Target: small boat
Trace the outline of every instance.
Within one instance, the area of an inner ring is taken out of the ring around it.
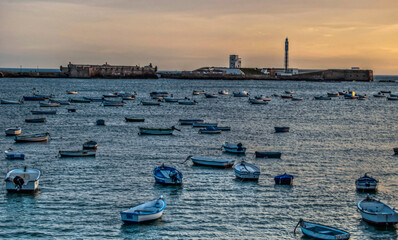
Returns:
[[[21,98],[19,101],[10,100],[7,100],[1,99],[0,102],[0,104],[22,104],[23,102]]]
[[[203,129],[201,129],[197,132],[199,133],[204,134],[220,134],[221,132],[221,130],[220,130],[215,127],[207,127]]]
[[[40,107],[59,107],[60,105],[60,103],[45,103],[41,102],[39,103]]]
[[[387,100],[393,101],[397,101],[398,99],[398,97],[387,97]]]
[[[110,101],[106,100],[102,102],[103,104],[103,106],[124,106],[125,103],[121,101]]]
[[[163,212],[166,206],[166,204],[161,195],[160,198],[156,200],[151,201],[147,203],[142,204],[132,208],[125,211],[120,212],[121,216],[121,220],[125,223],[134,223],[147,222],[155,220],[160,218],[163,214]]]
[[[155,168],[153,172],[154,174],[155,181],[158,183],[164,184],[177,185],[182,184],[183,174],[175,168],[166,166],[163,164],[160,166]]]
[[[377,180],[373,178],[368,176],[366,172],[365,175],[362,177],[361,177],[355,181],[356,189],[359,191],[376,191],[377,187],[378,180],[377,182]]]
[[[120,97],[118,94],[114,93],[107,93],[109,94],[104,94],[103,97],[106,98],[113,98]]]
[[[394,154],[397,155],[398,155],[398,147],[393,149],[394,150]]]
[[[328,91],[327,96],[330,97],[336,97],[340,96],[340,93],[339,92],[335,93],[329,93]]]
[[[125,117],[126,122],[143,122],[146,120],[143,118],[133,118]]]
[[[280,97],[282,95],[278,94],[273,94],[270,96],[276,97]]]
[[[100,125],[105,126],[106,124],[105,120],[101,119],[100,119],[96,121],[96,125]]]
[[[179,119],[180,126],[181,125],[193,125],[193,123],[204,123],[204,120],[200,119]]]
[[[233,92],[233,96],[236,97],[249,97],[249,93],[245,91],[240,91],[242,92]]]
[[[294,91],[285,91],[286,94],[294,94]]]
[[[246,152],[246,147],[243,147],[242,143],[238,143],[238,144],[233,143],[225,142],[222,146],[226,152],[232,153],[243,154]]]
[[[44,96],[38,95],[36,96],[23,96],[23,100],[26,101],[43,101],[47,98]]]
[[[82,98],[71,98],[70,101],[72,103],[91,103],[91,100]]]
[[[219,127],[221,126],[217,126],[216,129],[223,131],[231,131],[231,127],[225,126]]]
[[[41,170],[24,167],[25,168],[15,169],[8,172],[5,178],[6,186],[6,188],[8,192],[28,193],[34,192],[38,190],[39,180],[39,179],[41,175],[40,171]]]
[[[6,159],[15,160],[15,159],[19,159],[23,160],[25,157],[26,156],[22,153],[18,151],[16,151],[11,148],[9,148],[9,149],[5,151]]]
[[[165,97],[164,100],[166,102],[170,102],[175,103],[179,101],[179,100],[183,100],[184,99],[179,99],[171,97]]]
[[[383,98],[387,96],[380,92],[378,93],[373,95],[373,97],[378,98]]]
[[[357,206],[359,210],[364,221],[372,224],[379,225],[394,225],[398,223],[398,213],[392,207],[385,203],[367,196],[366,198],[358,202]]]
[[[168,92],[160,91],[155,91],[157,92],[152,92],[150,93],[150,97],[154,99],[161,99],[167,97],[168,97]]]
[[[269,101],[271,101],[271,98],[267,96],[263,95],[261,95],[253,97],[258,100]]]
[[[210,94],[206,93],[205,96],[207,98],[218,98],[218,95],[216,94]]]
[[[281,95],[281,98],[284,99],[289,99],[293,98],[293,95]]]
[[[279,152],[260,152],[256,151],[255,154],[256,158],[281,158],[281,154],[283,153]]]
[[[19,136],[15,136],[15,141],[18,142],[40,142],[47,141],[49,135],[50,135],[47,131],[47,133],[34,134],[30,135]]]
[[[178,104],[183,105],[196,105],[198,102],[195,100],[191,101],[187,100],[180,100],[179,99]]]
[[[86,141],[88,142],[84,142],[83,145],[83,149],[97,149],[97,145],[98,146],[97,142],[93,141]]]
[[[92,102],[103,102],[104,100],[104,98],[99,98],[87,97],[83,97],[84,100],[88,100]]]
[[[62,157],[95,157],[96,153],[95,151],[79,150],[75,151],[59,151],[59,156]]]
[[[67,109],[68,112],[76,112],[76,109]]]
[[[202,157],[188,156],[186,160],[187,160],[191,159],[194,164],[197,165],[215,167],[228,168],[233,166],[235,161],[236,160],[224,159],[218,159],[206,158]]]
[[[71,104],[68,98],[68,100],[59,100],[49,99],[49,102],[53,103],[57,103],[61,105],[69,105]]]
[[[350,237],[350,233],[347,232],[333,227],[328,226],[310,222],[305,221],[302,219],[300,219],[294,230],[294,234],[295,233],[298,226],[300,225],[301,230],[303,234],[307,236],[315,239],[330,240],[337,240],[335,239],[344,240],[348,240]]]
[[[341,91],[340,90],[339,95],[344,95],[349,93],[346,91]]]
[[[268,102],[262,99],[255,99],[249,98],[249,102],[252,104],[268,104]]]
[[[198,91],[194,90],[193,92],[193,96],[194,95],[206,94],[206,92],[204,90],[200,91]]]
[[[6,136],[13,136],[20,135],[22,130],[21,129],[20,127],[16,127],[14,128],[7,128],[5,131]]]
[[[301,101],[305,98],[299,97],[294,97],[290,99],[293,101]]]
[[[32,110],[31,113],[35,115],[45,114],[50,115],[55,115],[56,113],[56,111],[36,111]]]
[[[135,95],[130,95],[132,96],[123,96],[122,99],[125,100],[135,100]]]
[[[293,183],[293,179],[295,178],[291,175],[284,173],[284,174],[276,176],[277,177],[274,177],[275,184],[282,185],[292,185]]]
[[[225,90],[220,90],[222,91],[218,91],[218,94],[223,95],[228,95],[229,93],[229,92]]]
[[[358,99],[358,96],[356,95],[351,94],[348,94],[344,95],[344,98],[347,99]]]
[[[379,92],[382,92],[380,93],[387,94],[391,94],[391,91],[387,91],[383,90]]]
[[[76,91],[67,91],[67,94],[74,95],[79,93]]]
[[[30,123],[42,123],[46,122],[46,118],[36,118],[34,119],[25,119],[25,122]]]
[[[145,101],[141,101],[141,104],[144,106],[160,106],[160,102],[155,102]]]
[[[138,127],[139,131],[138,135],[172,135],[174,130],[181,131],[173,126],[169,128],[154,128]]]
[[[398,94],[390,94],[390,97],[398,97]]]
[[[248,163],[244,161],[241,161],[233,166],[235,174],[236,177],[243,180],[258,180],[260,175],[260,168],[252,164]]]
[[[321,96],[323,95],[319,96],[315,96],[314,99],[315,100],[331,100],[331,97],[327,96]]]
[[[367,99],[367,95],[366,94],[364,95],[358,95],[358,100],[366,100]]]
[[[290,131],[290,127],[274,127],[276,133],[285,132],[289,132]]]
[[[193,122],[192,125],[192,127],[199,127],[203,128],[208,127],[217,127],[218,123],[214,123],[198,122]]]

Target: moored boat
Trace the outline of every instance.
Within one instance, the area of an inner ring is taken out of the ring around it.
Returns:
[[[218,95],[216,94],[212,94],[206,93],[205,96],[207,98],[218,98]]]
[[[33,110],[30,112],[34,115],[46,114],[49,115],[55,115],[56,113],[56,111],[37,111]]]
[[[74,95],[79,93],[76,91],[67,91],[66,90],[67,94]]]
[[[290,131],[290,127],[274,127],[276,133],[285,132],[289,132]]]
[[[359,191],[376,191],[378,182],[377,180],[367,175],[367,173],[364,173],[366,174],[362,177],[361,177],[355,181],[356,189]]]
[[[102,102],[103,106],[124,106],[125,103],[122,101],[112,101],[106,100]]]
[[[391,94],[391,91],[387,90],[383,90],[379,92],[382,92],[380,93],[387,94]]]
[[[253,97],[258,100],[269,101],[271,101],[271,97],[269,97],[264,95],[261,95]]]
[[[40,107],[59,107],[60,105],[60,103],[49,103],[41,102],[39,103]]]
[[[231,131],[231,127],[227,126],[217,126],[216,129],[223,131]]]
[[[293,95],[281,95],[281,98],[284,99],[292,99],[293,97]]]
[[[160,106],[160,102],[146,101],[141,101],[141,104],[144,106]]]
[[[207,94],[206,93],[204,90],[199,91],[195,90],[193,91],[193,95]]]
[[[234,164],[235,160],[225,159],[217,159],[200,157],[192,156],[188,156],[186,160],[187,160],[191,159],[194,164],[197,165],[214,167],[218,167],[225,168],[232,167]]]
[[[294,91],[285,91],[286,94],[294,94]]]
[[[132,208],[125,211],[120,212],[121,216],[121,220],[125,223],[134,223],[147,222],[155,220],[160,218],[163,214],[163,212],[166,206],[166,204],[161,195],[160,198],[156,200],[151,201],[147,203],[142,204]]]
[[[47,141],[50,134],[47,132],[45,133],[36,134],[20,136],[15,136],[15,141],[18,142],[40,142]]]
[[[104,100],[104,98],[99,98],[87,97],[83,97],[84,100],[88,100],[92,102],[103,102]]]
[[[221,132],[221,130],[220,130],[215,127],[207,127],[203,129],[199,129],[198,133],[205,134],[220,134]]]
[[[277,177],[274,177],[275,184],[282,185],[292,185],[293,183],[294,176],[284,173],[284,174],[276,176]]]
[[[258,167],[253,164],[248,163],[244,161],[240,161],[242,162],[237,163],[233,166],[235,174],[236,177],[243,180],[258,180],[260,175],[260,168]]]
[[[83,145],[83,149],[97,149],[97,145],[98,146],[97,142],[93,141],[86,141],[88,142],[84,142]]]
[[[26,156],[22,153],[18,151],[16,151],[11,148],[9,148],[9,149],[5,151],[6,159],[15,160],[15,159],[19,159],[23,160],[25,157]]]
[[[397,101],[398,99],[398,97],[387,97],[387,100],[393,101]]]
[[[138,127],[139,131],[138,135],[172,135],[174,130],[181,131],[173,126],[169,128],[154,128],[142,127]]]
[[[151,98],[156,99],[161,99],[167,97],[168,97],[168,92],[160,91],[154,91],[156,92],[151,92],[150,95]]]
[[[301,101],[305,98],[299,97],[294,97],[290,99],[293,101]]]
[[[126,122],[143,122],[146,120],[143,118],[135,118],[125,117]]]
[[[327,96],[321,96],[323,95],[319,96],[314,96],[314,100],[331,100],[331,97]]]
[[[363,220],[369,223],[377,225],[394,225],[398,223],[398,213],[392,207],[385,203],[367,196],[366,198],[358,202],[357,207],[361,214]]]
[[[61,100],[49,99],[49,102],[53,103],[57,103],[61,105],[69,105],[71,104],[68,98],[68,100]]]
[[[25,122],[30,123],[41,123],[46,122],[46,118],[35,118],[33,119],[25,119]]]
[[[198,122],[193,122],[192,125],[192,127],[197,127],[201,128],[208,127],[217,127],[218,123],[214,123]]]
[[[244,154],[246,151],[246,147],[243,147],[242,143],[234,144],[236,143],[225,142],[222,146],[226,152],[240,154]]]
[[[23,96],[23,100],[26,101],[43,101],[47,98],[44,96],[39,95],[37,96]]]
[[[218,91],[218,94],[223,95],[228,95],[229,93],[229,92],[225,90],[220,90],[222,91]]]
[[[21,98],[19,101],[9,100],[1,99],[0,102],[0,104],[22,104],[23,102]]]
[[[25,168],[15,169],[8,172],[5,178],[6,185],[6,189],[8,192],[12,192],[27,193],[38,191],[39,179],[41,175],[40,171],[41,170],[24,167]]]
[[[71,103],[91,103],[91,100],[83,98],[73,98],[69,99]]]
[[[192,101],[188,100],[180,100],[179,99],[178,104],[183,105],[196,105],[198,102],[195,100]]]
[[[249,93],[245,91],[240,91],[242,92],[233,92],[233,96],[236,97],[249,97]]]
[[[59,151],[59,156],[62,157],[94,157],[96,156],[96,152],[94,151],[81,150],[77,150],[75,151]]]
[[[67,109],[68,112],[76,112],[76,109],[72,108],[71,109]]]
[[[179,171],[176,169],[172,167],[166,166],[163,164],[160,166],[155,168],[153,172],[154,174],[155,181],[158,183],[164,184],[177,185],[182,184],[183,176],[183,174]]]
[[[310,222],[305,221],[302,219],[300,219],[294,230],[294,234],[296,232],[296,228],[300,225],[301,230],[304,235],[317,239],[328,240],[348,240],[350,237],[350,233],[347,232],[333,227],[328,226]]]
[[[204,123],[204,120],[200,119],[179,119],[180,126],[181,125],[193,125],[193,123]]]
[[[398,147],[393,149],[394,150],[394,154],[398,155]]]
[[[13,128],[7,128],[5,131],[6,136],[13,136],[20,135],[22,130],[20,127],[17,127]]]
[[[255,99],[249,98],[249,102],[252,104],[268,104],[268,102],[262,99]]]
[[[256,151],[255,154],[256,158],[281,158],[281,154],[283,153],[279,152],[262,152]]]
[[[387,96],[380,92],[378,93],[373,95],[373,97],[378,98],[383,98]]]
[[[339,92],[335,93],[332,93],[328,92],[327,95],[329,97],[338,97],[340,95]]]
[[[100,125],[105,126],[106,125],[106,121],[102,119],[98,119],[96,122],[96,125]]]

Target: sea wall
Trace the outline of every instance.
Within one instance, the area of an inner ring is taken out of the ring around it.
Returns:
[[[66,77],[65,75],[60,72],[26,72],[6,71],[0,71],[0,79],[1,77],[14,78],[59,78]]]

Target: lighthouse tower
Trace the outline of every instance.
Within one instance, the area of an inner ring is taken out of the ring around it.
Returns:
[[[287,73],[288,73],[288,55],[289,45],[288,38],[286,38],[285,43],[285,55],[284,68],[284,72]]]

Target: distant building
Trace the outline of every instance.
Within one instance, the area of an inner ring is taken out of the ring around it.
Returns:
[[[241,57],[240,59],[238,55],[230,55],[229,60],[229,68],[232,69],[237,69],[241,68]]]
[[[200,68],[193,71],[192,72],[196,74],[213,75],[217,74],[222,75],[244,75],[244,73],[239,69],[235,69],[219,67],[202,67],[204,68]]]
[[[288,59],[289,43],[288,38],[286,38],[285,41],[285,54],[284,69],[284,73],[288,73],[289,72],[288,65]]]

